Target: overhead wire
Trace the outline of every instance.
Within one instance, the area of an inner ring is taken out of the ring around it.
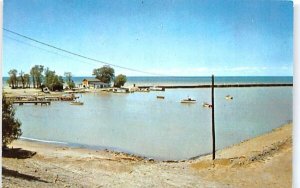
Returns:
[[[4,36],[3,34],[4,38],[7,38],[14,41],[22,44],[25,45],[35,48],[39,49],[40,50],[44,51],[48,53],[54,54],[65,58],[72,59],[79,62],[92,65],[94,66],[98,66],[96,64],[88,62],[73,58],[73,57],[68,56],[52,51],[39,47],[35,45],[33,45],[27,42],[16,39],[12,37],[8,36],[4,34]]]
[[[13,34],[27,39],[51,48],[67,53],[81,58],[89,60],[95,62],[110,66],[119,68],[135,72],[137,72],[151,75],[162,76],[161,74],[158,74],[150,72],[140,70],[127,67],[114,64],[105,62],[103,61],[88,57],[84,55],[83,55],[73,52],[64,49],[47,43],[41,41],[24,35],[8,29],[4,28],[2,29],[5,31]]]

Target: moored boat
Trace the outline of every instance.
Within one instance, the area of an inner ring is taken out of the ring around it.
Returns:
[[[166,97],[162,96],[157,96],[157,99],[164,99]]]
[[[129,93],[129,89],[127,88],[113,88],[113,93]]]
[[[233,96],[228,95],[224,98],[227,100],[233,100]]]
[[[150,87],[149,90],[152,91],[164,91],[166,90],[162,87],[152,86],[154,87]]]
[[[78,101],[73,101],[69,104],[74,105],[83,105],[85,103]]]
[[[204,104],[203,102],[203,107],[208,108],[212,108],[212,105],[209,104],[205,102]]]
[[[196,103],[196,100],[194,99],[189,98],[181,100],[181,103]]]

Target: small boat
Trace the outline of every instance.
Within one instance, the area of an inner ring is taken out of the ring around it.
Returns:
[[[224,98],[227,100],[233,100],[233,97],[229,95],[228,95]]]
[[[113,91],[113,93],[129,93],[129,89],[127,88],[114,88]]]
[[[157,99],[164,99],[166,97],[162,96],[157,96]]]
[[[196,100],[194,99],[189,98],[181,100],[181,103],[196,103]]]
[[[203,107],[208,108],[212,108],[212,105],[209,104],[205,102],[204,104],[203,102]]]
[[[83,105],[84,103],[80,101],[73,101],[69,104],[74,105]]]
[[[166,90],[162,87],[152,86],[154,87],[150,87],[149,90],[152,91],[164,91]]]

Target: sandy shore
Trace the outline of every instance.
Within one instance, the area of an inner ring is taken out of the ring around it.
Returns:
[[[41,89],[30,88],[22,89],[11,89],[11,88],[6,86],[3,91],[4,91],[5,96],[8,97],[25,96],[31,96],[35,95],[44,96],[60,96],[66,93],[63,92],[51,92],[51,94],[47,94],[43,93]]]
[[[98,151],[79,148],[71,148],[34,142],[18,140],[10,146],[15,149],[3,152],[2,163],[3,163],[2,174],[3,187],[292,187],[292,125],[288,124],[269,133],[222,150],[218,151],[216,155],[216,159],[213,163],[210,155],[201,157],[193,160],[177,162],[168,162],[148,161],[144,159],[133,156],[120,153],[105,151]]]

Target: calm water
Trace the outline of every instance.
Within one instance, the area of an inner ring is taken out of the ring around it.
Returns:
[[[202,102],[210,102],[210,89],[175,89],[162,92],[123,94],[108,93],[100,94],[91,93],[79,95],[84,102],[84,106],[74,106],[66,102],[54,102],[49,106],[40,106],[30,105],[16,106],[16,114],[22,123],[23,137],[38,139],[42,140],[63,142],[69,145],[97,148],[105,148],[128,152],[157,159],[185,159],[211,152],[211,110],[202,107]],[[221,88],[215,90],[216,142],[217,150],[269,131],[292,120],[292,87],[275,87],[273,88]],[[180,100],[189,96],[198,100],[197,104],[181,104]],[[224,98],[228,93],[235,98],[231,102]],[[156,95],[165,95],[165,100],[156,99]],[[281,82],[287,83],[280,78]]]
[[[149,86],[156,85],[188,85],[192,84],[196,85],[203,84],[207,84],[211,83],[211,77],[178,77],[174,76],[160,77],[159,76],[153,77],[140,77],[136,76],[138,77],[127,77],[127,82],[124,86],[132,86],[133,84],[140,85],[145,85]],[[259,76],[245,77],[241,76],[235,77],[231,77],[227,76],[229,77],[215,77],[215,82],[216,84],[221,83],[292,83],[293,81],[293,77],[289,76],[273,77],[275,76]],[[84,78],[95,78],[93,77],[73,77],[75,84],[80,84]],[[8,80],[8,77],[3,77],[3,85],[7,85],[6,81]]]

